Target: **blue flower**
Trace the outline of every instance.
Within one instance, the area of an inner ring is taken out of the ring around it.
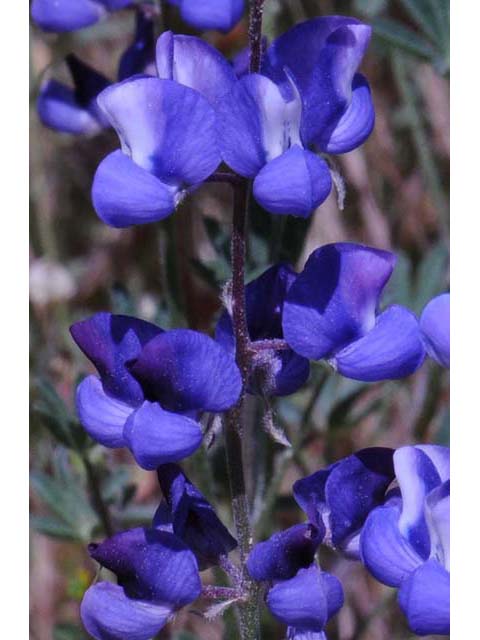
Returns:
[[[367,568],[380,582],[399,589],[399,603],[413,632],[420,635],[449,633],[449,525],[450,521],[449,506],[450,487],[449,448],[431,445],[418,445],[399,448],[394,455],[394,465],[398,487],[387,494],[385,504],[373,510],[367,518],[360,537],[361,558]]]
[[[367,80],[356,72],[370,40],[371,28],[354,19],[340,16],[315,18],[301,23],[274,41],[266,51],[260,73],[243,76],[219,104],[218,117],[222,158],[234,171],[253,180],[253,195],[268,212],[308,217],[328,196],[332,183],[328,164],[310,149],[326,153],[343,153],[359,146],[371,133],[374,123],[374,111]]]
[[[103,581],[95,583],[85,592],[80,611],[83,624],[90,635],[97,640],[150,640],[172,618],[176,611],[197,599],[201,592],[201,584],[195,556],[179,538],[170,532],[153,529],[137,528],[117,534],[101,543],[88,545],[91,557],[118,576],[118,584]]]
[[[328,620],[340,610],[344,602],[344,597],[341,583],[335,576],[323,571],[316,565],[312,565],[308,568],[300,569],[293,578],[277,582],[268,592],[266,602],[269,609],[276,618],[288,626],[287,637],[293,640],[326,639],[323,630]]]
[[[326,530],[321,522],[318,526],[308,523],[293,526],[285,530],[274,534],[268,540],[256,544],[250,553],[247,562],[248,573],[256,581],[272,582],[280,580],[287,580],[294,577],[300,569],[310,567],[314,561],[316,551],[324,536]]]
[[[163,79],[172,80],[197,91],[201,94],[213,105],[228,92],[236,81],[236,77],[232,67],[218,50],[200,38],[181,34],[174,34],[170,31],[166,31],[158,38],[156,48],[156,62],[158,77]]]
[[[167,0],[170,4],[178,6],[182,19],[188,24],[200,30],[214,29],[224,32],[230,31],[240,20],[243,14],[244,8],[244,0],[201,0]]]
[[[446,368],[450,368],[450,294],[446,293],[436,297],[429,302],[424,309],[420,318],[420,325],[428,355],[434,359],[440,364]]]
[[[188,192],[192,191],[214,171],[221,160],[217,137],[215,113],[212,105],[235,80],[234,72],[217,51],[197,38],[175,35],[168,31],[157,41],[157,65],[159,77],[136,76],[108,88],[98,96],[98,102],[107,118],[119,135],[122,149],[108,155],[97,168],[92,190],[93,204],[100,218],[109,225],[116,227],[126,227],[160,220],[170,215]]]
[[[98,313],[89,319],[72,325],[71,332],[74,340],[96,367],[100,377],[91,374],[81,382],[77,389],[77,410],[81,423],[92,438],[105,446],[113,448],[128,447],[139,465],[146,469],[155,469],[161,464],[178,461],[192,454],[202,443],[202,430],[197,420],[201,411],[221,412],[233,406],[240,396],[241,384],[240,373],[232,356],[208,336],[189,330],[173,330],[165,332],[150,323],[126,316]]]
[[[309,374],[309,361],[288,349],[263,349],[263,340],[283,340],[282,323],[283,305],[287,292],[295,280],[297,275],[288,264],[279,264],[270,268],[246,286],[246,319],[252,350],[251,369],[248,388],[248,392],[268,396],[281,396],[293,393],[305,383]],[[216,340],[233,353],[235,348],[235,342],[231,317],[228,311],[225,311],[218,322],[216,329]]]
[[[65,57],[73,82],[74,88],[52,79],[45,82],[41,88],[37,102],[37,109],[40,119],[44,125],[55,130],[76,135],[93,135],[110,126],[110,122],[97,104],[97,96],[111,84],[110,80],[99,73],[72,54]],[[154,60],[154,29],[152,20],[148,19],[140,10],[136,12],[136,31],[134,42],[125,52],[120,61],[118,75],[120,81],[135,74],[151,71]]]
[[[84,28],[94,24],[103,18],[110,11],[115,11],[126,7],[133,4],[133,0],[33,0],[31,7],[31,14],[34,21],[44,30],[50,32],[66,32]]]
[[[166,464],[158,467],[157,473],[164,500],[160,505],[154,517],[153,526],[170,530],[186,544],[196,556],[201,571],[219,563],[222,556],[226,556],[237,547],[237,542],[218,518],[213,507],[190,481],[179,466],[175,464]]]
[[[315,360],[327,359],[336,370],[346,377],[364,381],[375,381],[400,378],[411,374],[423,363],[425,352],[418,321],[414,314],[405,308],[396,304],[379,313],[380,296],[394,268],[395,256],[389,252],[351,243],[335,243],[318,248],[310,256],[303,270],[287,292],[283,312],[283,332],[286,341],[293,350],[301,356]]]
[[[313,524],[325,529],[324,542],[351,557],[358,558],[359,554],[358,548],[360,533],[366,518],[373,508],[383,504],[385,493],[394,478],[393,459],[393,450],[388,448],[374,447],[361,450],[323,469],[297,481],[293,486],[294,498]]]

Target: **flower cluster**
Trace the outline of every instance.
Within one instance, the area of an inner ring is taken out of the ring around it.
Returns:
[[[161,464],[178,461],[192,454],[202,443],[202,430],[198,420],[201,411],[222,412],[234,405],[240,396],[241,384],[240,374],[232,356],[208,336],[189,330],[164,331],[152,324],[132,317],[101,313],[73,325],[71,331],[74,340],[96,367],[100,377],[89,375],[77,388],[77,409],[80,421],[91,437],[105,446],[113,448],[128,447],[139,465],[146,469],[155,469]]]
[[[344,604],[343,588],[337,578],[321,569],[317,555],[322,544],[360,563],[380,582],[397,588],[399,604],[415,634],[449,633],[449,451],[444,447],[429,445],[363,449],[294,483],[293,496],[307,519],[250,548],[236,522],[243,567],[232,567],[228,556],[238,545],[211,505],[177,464],[200,448],[204,435],[202,415],[240,412],[245,391],[268,399],[294,393],[308,381],[311,361],[325,360],[340,375],[367,383],[398,379],[414,374],[428,355],[445,368],[450,366],[449,293],[431,299],[418,320],[412,311],[397,304],[381,308],[382,295],[396,265],[393,253],[358,244],[332,243],[315,249],[299,274],[288,263],[275,264],[246,286],[244,300],[234,299],[225,286],[225,309],[217,322],[215,338],[187,329],[164,330],[139,318],[102,312],[71,326],[73,339],[97,370],[78,385],[75,403],[81,424],[95,441],[109,448],[127,448],[141,468],[156,471],[163,498],[149,527],[126,530],[88,548],[92,558],[117,576],[117,584],[101,580],[87,589],[80,608],[84,626],[96,640],[149,640],[181,609],[203,594],[199,572],[218,564],[231,576],[233,601],[251,598],[253,583],[260,583],[268,610],[287,627],[288,640],[325,640],[325,626]],[[341,154],[360,146],[372,132],[375,116],[369,83],[358,71],[371,37],[371,28],[353,18],[334,16],[312,19],[298,25],[268,45],[263,41],[261,65],[249,72],[250,47],[231,62],[201,38],[164,31],[155,43],[153,11],[128,0],[33,0],[31,15],[44,31],[69,31],[90,26],[118,9],[135,8],[137,33],[120,60],[117,82],[112,82],[71,54],[65,59],[73,81],[73,88],[51,79],[42,85],[37,110],[44,125],[69,134],[93,134],[112,126],[119,138],[120,148],[108,154],[97,167],[92,188],[93,205],[102,222],[120,228],[162,220],[206,180],[223,179],[245,187],[249,179],[254,199],[269,213],[307,217],[328,197],[333,183],[326,154]],[[243,18],[244,0],[170,0],[185,22],[197,28],[229,31]],[[246,327],[234,325],[241,304]],[[222,162],[230,169],[216,175]],[[241,443],[241,424],[235,433]]]
[[[266,604],[275,616],[291,627],[289,638],[302,637],[301,633],[322,632],[326,622],[343,604],[342,588],[335,578],[320,570],[313,560],[318,547],[322,543],[334,548],[352,559],[361,560],[374,577],[385,584],[398,588],[399,603],[413,632],[420,635],[449,633],[449,498],[450,494],[449,453],[448,448],[432,445],[415,445],[394,450],[386,448],[370,448],[362,450],[296,482],[293,487],[294,498],[309,518],[309,522],[292,527],[256,545],[250,554],[247,565],[253,579],[275,584],[267,593]]]
[[[117,576],[118,584],[102,581],[95,584],[86,591],[81,608],[81,616],[86,629],[97,640],[150,640],[172,617],[176,611],[197,599],[201,594],[201,583],[199,572],[217,562],[220,555],[226,556],[238,544],[218,518],[213,508],[177,465],[168,464],[158,467],[158,476],[165,499],[160,505],[150,528],[137,528],[119,533],[99,544],[90,544],[89,549],[90,556]]]

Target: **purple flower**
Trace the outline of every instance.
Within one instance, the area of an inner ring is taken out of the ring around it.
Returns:
[[[217,49],[199,38],[192,36],[177,34],[167,31],[158,38],[156,48],[156,61],[158,77],[164,79],[173,80],[200,93],[213,105],[228,92],[236,81],[236,77],[232,67]]]
[[[44,31],[53,32],[66,32],[84,28],[94,24],[103,18],[110,11],[115,11],[126,7],[133,4],[133,0],[33,0],[31,7],[31,14],[33,19]]]
[[[293,393],[305,383],[309,374],[309,361],[288,349],[262,349],[262,341],[268,340],[283,339],[282,316],[285,297],[297,275],[288,264],[279,264],[270,268],[246,286],[246,312],[249,335],[254,352],[248,390],[252,393],[269,396],[275,395],[281,396]],[[230,314],[225,310],[218,323],[216,330],[216,340],[233,353],[235,348],[235,342]]]
[[[110,122],[97,104],[97,96],[112,82],[81,61],[71,53],[66,59],[74,87],[70,87],[53,79],[49,80],[41,87],[37,103],[37,109],[40,119],[44,125],[55,130],[76,135],[93,135],[110,126]],[[139,10],[136,14],[136,33],[134,41],[121,58],[118,75],[121,80],[135,74],[151,71],[154,60],[154,33],[153,22]]]
[[[74,89],[53,79],[49,80],[41,87],[37,102],[37,112],[42,123],[49,128],[62,132],[78,135],[82,134],[93,135],[104,129],[109,127],[109,123],[99,108],[96,101],[97,95],[110,84],[109,80],[72,54],[66,56],[66,62],[74,83]]]
[[[165,500],[160,505],[154,518],[153,526],[169,529],[187,545],[195,555],[201,571],[220,562],[221,558],[237,547],[237,542],[218,518],[213,507],[190,481],[177,464],[166,464],[158,467],[157,472],[160,485]]]
[[[287,580],[294,577],[300,569],[310,567],[314,561],[316,551],[324,536],[325,529],[322,523],[317,527],[311,523],[295,525],[285,530],[274,534],[268,540],[256,544],[248,556],[247,566],[249,573],[254,580],[270,582],[281,580]]]
[[[202,431],[197,419],[201,411],[221,412],[233,406],[240,395],[241,385],[240,373],[232,356],[208,336],[189,330],[173,330],[165,332],[150,323],[126,316],[99,313],[86,320],[75,324],[70,328],[74,340],[96,367],[100,377],[91,374],[81,382],[77,389],[77,410],[81,423],[92,438],[105,446],[113,448],[128,447],[139,465],[146,469],[155,469],[161,464],[178,461],[194,452],[202,442]]]
[[[287,634],[288,638],[297,640],[314,638],[319,640],[325,638],[323,630],[328,620],[338,612],[343,605],[344,600],[343,591],[340,581],[334,576],[322,571],[315,564],[307,568],[300,569],[293,578],[277,582],[268,592],[266,601],[269,609],[274,616],[289,627]]]
[[[449,529],[450,517],[449,512],[450,480],[448,448],[431,445],[405,446],[395,451],[393,458],[398,489],[393,489],[386,497],[385,504],[373,510],[367,518],[360,537],[361,558],[368,570],[381,582],[399,589],[399,603],[413,632],[420,635],[449,633]]]
[[[354,558],[358,557],[359,536],[366,518],[372,509],[383,504],[385,493],[394,478],[393,459],[393,450],[388,448],[373,447],[361,450],[311,475],[297,481],[293,486],[294,497],[308,517],[310,522],[325,529],[325,537],[324,542]]]
[[[351,243],[335,243],[318,248],[310,256],[303,270],[289,289],[285,299],[282,322],[285,339],[291,348],[301,356],[315,360],[327,359],[336,370],[346,377],[369,382],[404,377],[414,372],[423,363],[425,352],[418,321],[413,313],[401,306],[393,305],[380,313],[379,306],[381,294],[394,268],[395,256],[389,252]]]
[[[356,72],[368,45],[372,29],[354,19],[340,16],[315,18],[298,25],[274,41],[266,52],[260,73],[242,76],[217,107],[222,159],[240,175],[254,179],[253,192],[256,199],[268,212],[306,217],[325,200],[331,189],[331,177],[327,163],[310,149],[326,153],[342,153],[358,147],[370,134],[374,124],[374,111],[368,84],[364,77]]]
[[[230,31],[240,20],[243,14],[244,8],[244,0],[167,0],[170,4],[178,6],[182,19],[188,24],[200,30],[214,29],[224,32]]]
[[[428,355],[434,359],[440,364],[446,368],[450,368],[450,293],[445,293],[434,298],[428,303],[422,313],[420,320],[420,326]]]
[[[89,545],[90,556],[115,574],[119,583],[97,582],[86,591],[81,604],[81,618],[88,633],[97,640],[147,640],[155,636],[158,632],[178,610],[197,599],[201,592],[201,584],[195,556],[180,539],[171,533],[154,529],[137,528],[117,534],[101,543]]]
[[[92,189],[93,204],[99,217],[109,225],[119,228],[161,220],[171,214],[186,194],[209,176],[218,166],[220,159],[216,136],[215,115],[212,106],[200,93],[174,81],[144,76],[137,76],[105,89],[98,97],[98,103],[120,138],[121,149],[110,154],[102,161],[96,172]]]

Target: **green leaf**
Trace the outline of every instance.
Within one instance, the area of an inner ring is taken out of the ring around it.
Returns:
[[[435,18],[432,11],[431,3],[427,0],[401,0],[401,3],[410,16],[416,23],[420,29],[434,41],[436,41],[439,35]],[[440,4],[443,0],[435,0],[435,4]]]
[[[57,518],[50,516],[31,516],[30,521],[31,527],[40,533],[50,537],[68,541],[82,542],[83,541],[71,527]]]
[[[37,419],[43,427],[47,429],[58,442],[69,448],[80,451],[85,447],[88,441],[87,434],[78,422],[73,417],[64,402],[50,382],[44,379],[36,379],[32,393],[33,399],[31,410],[32,418]]]
[[[393,304],[398,304],[409,307],[411,307],[413,295],[411,283],[412,277],[412,265],[408,257],[403,252],[396,252],[397,260],[391,277],[384,291],[382,298],[382,307],[387,307]]]
[[[366,17],[371,18],[377,15],[383,11],[387,6],[387,0],[354,0],[354,9],[355,13],[359,13]]]
[[[435,58],[436,52],[429,42],[414,32],[397,21],[392,20],[388,18],[375,18],[371,23],[374,31],[374,35],[390,44],[416,56],[431,60]]]
[[[81,627],[72,623],[60,623],[55,626],[53,633],[53,640],[87,640],[87,635],[83,631]]]
[[[448,257],[448,250],[443,244],[439,244],[428,252],[422,261],[418,270],[417,281],[414,305],[414,311],[419,314],[427,303],[431,298],[446,290],[447,286],[446,277],[446,272]]]

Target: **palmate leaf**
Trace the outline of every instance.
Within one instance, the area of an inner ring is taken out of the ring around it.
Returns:
[[[401,23],[395,20],[389,18],[377,17],[372,22],[373,29],[376,36],[390,44],[418,57],[431,61],[438,57],[438,53],[429,41]]]
[[[69,453],[64,449],[58,448],[54,458],[54,476],[38,471],[33,471],[30,476],[31,486],[34,492],[56,516],[53,521],[35,520],[33,525],[39,525],[47,535],[54,535],[44,530],[50,526],[56,537],[60,537],[61,531],[60,523],[64,526],[63,533],[67,539],[71,539],[73,533],[75,539],[86,542],[90,540],[94,530],[98,524],[98,517],[90,505],[84,485],[83,479],[74,470],[70,462]]]
[[[88,636],[84,632],[81,627],[71,623],[60,623],[55,626],[53,633],[53,640],[87,640]]]
[[[69,410],[63,400],[58,394],[53,385],[47,379],[38,379],[34,381],[32,393],[33,401],[31,407],[31,415],[34,420],[38,420],[41,425],[48,430],[57,441],[67,447],[79,451],[86,447],[88,443],[88,439],[87,434]]]
[[[30,520],[30,524],[33,529],[38,532],[53,538],[57,538],[61,540],[76,542],[84,542],[73,529],[67,524],[58,518],[51,516],[31,516]]]

